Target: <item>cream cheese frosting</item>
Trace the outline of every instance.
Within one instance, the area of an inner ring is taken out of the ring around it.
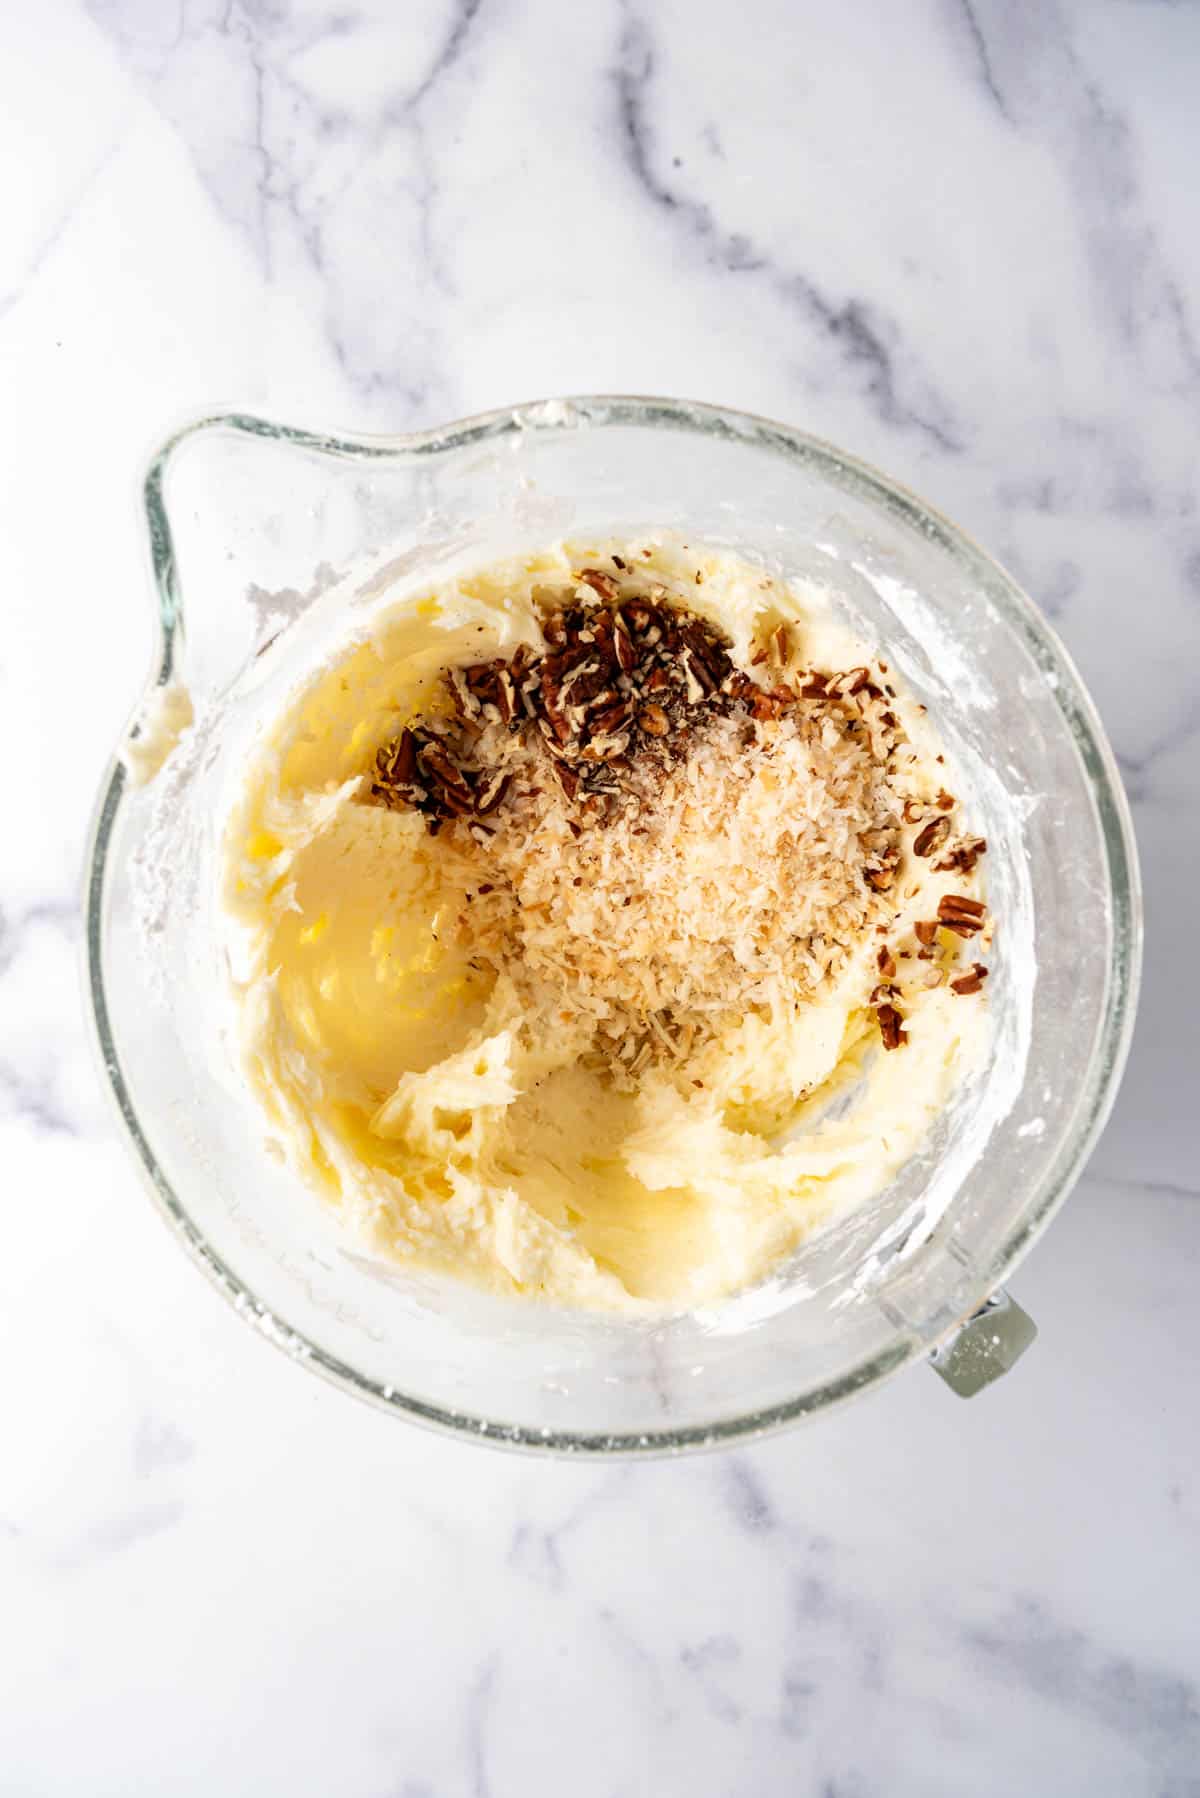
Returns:
[[[801,1000],[757,1003],[683,1058],[652,1063],[627,1090],[588,1063],[588,1018],[566,1004],[550,1028],[521,983],[471,953],[469,866],[413,812],[366,803],[375,754],[400,726],[433,706],[446,669],[539,647],[547,595],[570,587],[581,567],[633,557],[629,545],[571,542],[489,565],[388,603],[295,693],[258,748],[226,825],[224,887],[241,1057],[270,1135],[292,1165],[376,1251],[516,1295],[610,1310],[680,1309],[711,1303],[762,1278],[820,1226],[879,1191],[914,1153],[965,1072],[984,1054],[988,1026],[981,992],[951,987],[961,940],[943,929],[927,952],[912,931],[950,895],[975,896],[978,876],[915,854],[908,830],[889,903],[886,942],[900,957],[894,979],[907,1039],[896,1053],[882,1050],[878,1013],[883,926],[850,943],[834,974]],[[663,537],[637,542],[637,570],[719,627],[737,664],[750,667],[766,634],[786,621],[808,667],[843,670],[874,663],[877,651],[846,630],[822,595],[773,580],[735,557]],[[951,776],[924,710],[896,683],[890,702],[906,744],[905,782],[916,812],[936,806]]]

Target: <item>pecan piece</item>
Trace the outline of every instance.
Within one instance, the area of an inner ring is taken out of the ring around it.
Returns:
[[[908,1041],[907,1033],[902,1027],[902,1015],[892,1004],[881,1004],[876,1009],[884,1050],[894,1050]]]
[[[469,789],[445,786],[433,794],[434,800],[440,814],[439,823],[449,817],[466,817],[474,811],[473,797]]]
[[[703,622],[696,620],[683,625],[680,630],[682,640],[711,680],[710,693],[719,686],[730,666],[728,657],[723,647],[713,636]]]
[[[557,760],[553,765],[558,779],[568,799],[574,801],[580,784],[580,777],[577,771],[569,765]]]
[[[982,903],[963,895],[945,895],[938,904],[938,923],[965,938],[982,930],[986,908]]]
[[[552,681],[547,691],[547,682],[543,680],[541,692],[545,717],[539,721],[544,734],[552,734],[559,745],[565,745],[572,735],[570,722],[559,708],[561,691]]]
[[[942,815],[931,819],[919,832],[913,843],[913,854],[920,858],[927,858],[940,849],[949,835],[950,829],[950,821],[946,816]]]
[[[576,578],[579,583],[585,584],[602,598],[611,603],[619,597],[620,587],[614,577],[598,569],[588,568],[582,570]]]
[[[588,718],[588,727],[593,734],[607,735],[614,734],[626,728],[631,718],[631,708],[627,702],[621,701],[607,706],[599,712],[593,711]]]
[[[506,797],[511,784],[511,778],[507,773],[496,772],[482,783],[476,798],[475,809],[478,816],[483,817],[496,810]]]
[[[668,734],[670,727],[668,716],[661,706],[653,703],[642,708],[638,715],[637,722],[644,733],[652,737],[661,738]]]
[[[750,702],[751,713],[756,720],[761,721],[777,718],[793,703],[794,697],[789,688],[777,687],[768,691],[756,690]]]
[[[685,676],[688,702],[693,705],[701,703],[709,693],[715,690],[716,683],[702,659],[688,646],[682,652],[680,660]]]
[[[511,723],[517,711],[517,698],[513,678],[508,669],[501,669],[497,676],[495,702],[500,713],[502,723],[506,725]]]
[[[393,742],[382,747],[377,756],[377,767],[382,776],[398,785],[408,785],[414,782],[417,770],[417,742],[411,729],[405,727]]]
[[[603,701],[612,697],[611,690],[607,689],[607,674],[599,659],[594,657],[586,659],[570,671],[564,679],[556,701],[558,708],[579,706],[598,700]]]
[[[939,919],[951,912],[979,919],[983,918],[986,912],[986,908],[983,902],[964,894],[947,894],[939,902]]]
[[[969,972],[950,981],[950,988],[955,994],[964,996],[980,991],[988,971],[983,964],[975,962]]]
[[[470,789],[464,772],[454,763],[443,749],[432,743],[426,743],[421,748],[419,757],[422,767],[437,779],[449,793],[460,793],[469,797]]]
[[[461,668],[453,668],[450,672],[450,681],[456,708],[464,720],[476,717],[481,709],[479,699],[471,689],[467,675]]]
[[[629,632],[629,628],[621,613],[614,615],[613,628],[613,640],[619,667],[623,673],[630,673],[637,664],[637,652]]]
[[[399,809],[405,806],[416,809],[426,808],[431,798],[423,773],[418,767],[419,742],[412,730],[406,727],[396,738],[385,744],[377,752],[374,777],[370,789],[371,797],[382,801],[388,809]]]
[[[595,734],[582,752],[584,758],[590,761],[608,762],[622,755],[628,747],[629,739],[627,731],[616,734]]]
[[[957,870],[968,874],[973,871],[980,855],[985,854],[987,846],[986,839],[979,837],[968,837],[948,852],[945,857],[934,864],[936,871],[948,871]]]
[[[939,926],[937,920],[918,921],[914,925],[914,934],[924,947],[929,948],[934,944]]]

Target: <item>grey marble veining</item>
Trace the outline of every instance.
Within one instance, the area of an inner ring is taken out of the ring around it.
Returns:
[[[0,21],[0,127],[8,204],[0,265],[0,343],[7,397],[3,495],[7,627],[0,676],[8,848],[0,860],[0,1594],[0,1793],[346,1793],[352,1798],[497,1798],[509,1792],[617,1795],[1195,1794],[1200,1791],[1200,1454],[1194,906],[1200,749],[1200,239],[1194,227],[1200,8],[1145,0],[925,0],[907,7],[677,0],[171,0],[53,0]],[[679,1465],[581,1467],[508,1460],[400,1428],[310,1381],[246,1332],[189,1268],[143,1199],[101,1100],[81,1019],[75,897],[98,769],[132,706],[153,646],[134,488],[148,452],[182,414],[225,401],[313,425],[398,430],[541,394],[604,390],[684,393],[786,418],[878,462],[956,517],[1003,559],[1055,621],[1099,702],[1134,804],[1147,884],[1147,982],[1134,1054],[1114,1116],[1077,1194],[1016,1282],[1042,1336],[1009,1380],[967,1406],[918,1373],[805,1433]]]

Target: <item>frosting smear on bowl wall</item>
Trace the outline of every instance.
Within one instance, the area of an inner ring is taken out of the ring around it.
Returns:
[[[878,651],[841,625],[820,593],[773,579],[728,553],[656,536],[629,542],[571,542],[483,567],[391,604],[297,691],[255,755],[226,829],[225,900],[244,1066],[281,1152],[375,1250],[510,1293],[598,1309],[682,1309],[712,1302],[762,1279],[817,1228],[887,1185],[987,1047],[986,978],[992,926],[980,882],[986,845],[972,833],[935,728]]]

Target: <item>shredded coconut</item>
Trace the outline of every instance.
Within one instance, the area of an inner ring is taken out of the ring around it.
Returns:
[[[496,728],[480,754],[512,772],[515,797],[494,819],[494,835],[478,837],[462,822],[448,828],[444,847],[464,863],[459,876],[473,896],[458,925],[479,961],[510,977],[547,1025],[592,1020],[602,1053],[633,1073],[658,1053],[685,1054],[734,1015],[792,1007],[837,974],[855,942],[892,907],[866,880],[866,871],[898,826],[900,802],[867,732],[848,730],[825,713],[797,709],[778,719],[715,718],[697,732],[688,754],[671,769],[636,768],[621,808],[612,820],[580,831],[577,812],[539,752]]]

